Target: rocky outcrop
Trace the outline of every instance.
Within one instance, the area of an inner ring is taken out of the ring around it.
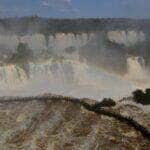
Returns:
[[[115,149],[143,149],[147,149],[150,145],[149,139],[143,137],[140,132],[134,129],[130,124],[126,124],[126,121],[121,122],[117,119],[108,117],[107,114],[99,114],[87,110],[86,107],[91,106],[96,102],[85,99],[84,100],[81,107],[79,100],[77,99],[72,99],[71,102],[69,97],[55,96],[49,95],[53,99],[48,99],[48,95],[41,97],[35,97],[25,98],[5,98],[1,99],[0,112],[1,123],[0,126],[0,148],[8,150],[10,149],[14,150],[25,149],[29,149],[33,150],[37,149],[41,150],[74,149],[78,149],[82,150],[87,149],[91,150],[96,149],[112,149],[112,147]],[[149,114],[144,113],[138,108],[134,106],[130,105],[118,105],[118,104],[112,108],[106,109],[108,108],[102,109],[105,113],[108,112],[116,112],[114,114],[128,114],[133,117],[133,119],[138,121],[142,125],[149,129]],[[101,109],[97,109],[97,111],[101,111]]]

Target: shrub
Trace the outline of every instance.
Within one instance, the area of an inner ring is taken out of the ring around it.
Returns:
[[[95,109],[100,109],[102,107],[111,107],[116,105],[116,103],[113,99],[109,98],[105,98],[100,102],[95,103],[92,107]]]
[[[26,43],[19,43],[17,48],[17,52],[12,56],[11,61],[15,63],[25,63],[29,61],[32,57],[32,51],[31,51]]]
[[[145,92],[149,97],[150,95],[150,89],[146,89]]]
[[[145,105],[149,105],[150,103],[150,89],[146,89],[144,93],[143,91],[139,89],[137,90],[132,93],[134,101],[141,104]]]

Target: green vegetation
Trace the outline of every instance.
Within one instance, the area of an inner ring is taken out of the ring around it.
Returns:
[[[142,29],[146,31],[149,30],[149,24],[150,20],[146,20],[122,19],[104,18],[106,19],[98,18],[92,18],[86,19],[82,18],[78,19],[51,19],[43,18],[36,16],[30,16],[32,17],[12,18],[0,19],[0,23],[3,28],[4,28],[3,32],[6,33],[10,31],[16,34],[20,35],[28,33],[41,33],[47,35],[58,33],[58,32],[69,33],[71,32],[77,34],[84,32],[88,33],[89,32],[99,31],[108,30],[112,30],[119,29],[123,30],[130,29]]]
[[[92,107],[95,109],[100,109],[102,107],[112,107],[116,105],[116,103],[113,99],[109,98],[105,98],[100,102],[95,103]]]
[[[135,91],[131,94],[133,94],[133,98],[135,102],[145,105],[150,105],[150,89],[146,89],[144,93],[143,91],[139,89]]]
[[[27,44],[25,43],[19,43],[17,48],[17,52],[14,54],[13,55],[10,61],[14,63],[20,63],[18,64],[27,63],[32,57],[32,51],[29,49]]]

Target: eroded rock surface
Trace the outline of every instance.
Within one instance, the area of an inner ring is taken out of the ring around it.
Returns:
[[[103,115],[98,115],[92,112],[87,111],[78,104],[72,104],[71,102],[57,101],[46,100],[40,101],[36,101],[5,103],[0,103],[0,149],[3,150],[102,150],[111,149],[118,150],[124,150],[128,149],[133,150],[148,150],[150,146],[150,141],[142,136],[140,132],[137,131],[132,127],[113,118],[108,117]],[[140,109],[135,106],[120,104],[111,109],[126,116],[131,116],[142,125],[150,129],[150,113],[145,113]]]

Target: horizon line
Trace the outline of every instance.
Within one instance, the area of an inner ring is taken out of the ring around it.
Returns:
[[[104,19],[113,19],[116,20],[114,19],[118,20],[116,19],[121,20],[150,20],[150,18],[139,18],[125,17],[73,17],[75,18],[67,17],[48,17],[44,16],[46,17],[42,16],[35,15],[31,15],[29,16],[10,16],[2,17],[1,15],[0,19],[16,19],[31,18],[39,18],[43,19],[56,20],[72,20],[87,19],[101,19],[99,20]]]

